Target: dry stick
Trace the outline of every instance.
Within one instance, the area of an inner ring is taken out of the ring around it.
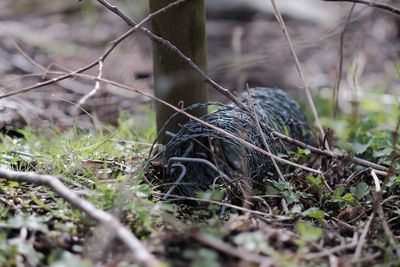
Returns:
[[[301,148],[310,150],[312,153],[333,158],[341,159],[347,159],[351,162],[355,164],[369,168],[375,169],[375,171],[379,171],[379,174],[385,175],[389,169],[380,165],[351,155],[347,153],[344,154],[332,152],[334,151],[323,150],[310,145],[300,141],[287,136],[271,128],[268,130],[270,130],[274,136],[286,142],[294,145]]]
[[[214,204],[225,207],[230,208],[244,212],[251,214],[262,216],[271,220],[278,221],[293,221],[293,218],[285,216],[279,215],[274,215],[269,213],[263,212],[257,210],[253,210],[249,209],[239,206],[223,202],[216,201],[214,200],[204,199],[192,197],[183,196],[171,194],[168,196],[177,199],[190,200],[194,201],[207,203]],[[164,193],[154,192],[153,194],[161,196],[167,195]]]
[[[382,227],[390,243],[396,251],[396,255],[400,258],[400,247],[395,235],[392,232],[385,216],[381,201],[382,201],[382,190],[380,185],[380,181],[375,171],[371,169],[371,175],[373,178],[375,184],[374,205],[375,212],[377,213],[381,221]]]
[[[334,247],[333,248],[324,250],[320,252],[306,254],[302,256],[299,256],[304,260],[308,260],[308,261],[324,257],[331,255],[335,253],[343,251],[349,249],[351,249],[357,246],[358,239],[358,235],[357,232],[355,232],[352,239],[352,242]]]
[[[100,81],[110,84],[123,89],[135,92],[142,95],[146,96],[154,100],[164,104],[170,107],[176,111],[189,117],[190,118],[195,120],[210,128],[214,129],[228,136],[249,147],[254,149],[259,152],[267,155],[277,160],[296,167],[307,170],[312,172],[322,174],[319,170],[314,169],[280,158],[275,155],[271,154],[264,150],[246,141],[227,132],[222,129],[215,126],[207,123],[198,118],[193,116],[170,104],[154,96],[135,88],[102,78]],[[374,169],[375,172],[382,175],[386,175],[388,168],[375,163],[370,162],[366,160],[355,157],[348,154],[341,154],[330,151],[319,149],[307,144],[287,136],[279,132],[268,126],[267,127],[275,137],[279,138],[284,141],[302,148],[307,149],[314,153],[325,156],[341,159],[346,159],[358,165]],[[93,76],[82,74],[77,75],[85,78],[92,79],[96,80],[97,78]]]
[[[24,51],[18,44],[14,38],[7,33],[6,34],[7,36],[11,41],[16,50],[29,62],[33,65],[40,69],[42,71],[41,76],[44,78],[45,75],[49,73],[52,74],[56,74],[60,75],[64,73],[60,72],[56,72],[50,71],[48,70],[50,69],[43,66],[37,62]]]
[[[124,34],[118,38],[113,41],[109,47],[100,58],[86,66],[80,68],[74,71],[57,77],[43,82],[37,83],[33,85],[17,90],[7,93],[0,95],[0,99],[1,99],[15,95],[28,92],[33,90],[39,88],[64,80],[68,78],[74,77],[75,75],[81,73],[94,67],[98,64],[101,59],[105,59],[118,44],[129,36],[134,32],[132,28]]]
[[[131,34],[142,24],[143,20],[133,28],[112,42],[110,46],[100,58],[91,64],[56,78],[27,87],[4,95],[0,95],[0,99],[6,97],[16,94],[25,92],[51,84],[72,77],[78,76],[93,78],[92,76],[86,75],[81,75],[80,73],[97,65],[100,61],[105,59],[117,45]],[[373,168],[383,174],[382,172],[387,172],[387,168],[365,160],[345,154],[339,154],[328,151],[318,149],[302,142],[291,138],[282,134],[267,126],[273,135],[287,142],[302,148],[307,149],[314,153],[326,156],[340,158],[338,159],[349,158],[354,163],[363,166]],[[134,23],[117,8],[110,5],[102,0],[97,0],[117,14],[129,24]],[[133,90],[137,93],[146,95],[151,98],[153,98],[153,96],[144,93],[139,90]],[[145,20],[161,11],[160,10],[149,15]],[[170,43],[155,35],[156,40],[162,40],[168,43]],[[146,29],[142,28],[141,29],[151,35],[153,34]],[[176,49],[178,53],[182,53],[176,48],[172,47],[171,49]],[[210,79],[210,82],[216,83],[215,82]],[[304,169],[304,166],[298,165],[299,166]],[[133,89],[128,87],[129,91]],[[190,63],[192,61],[187,58]],[[246,107],[245,110],[249,111]]]
[[[315,122],[320,135],[321,140],[325,140],[325,134],[318,116],[317,110],[313,101],[310,91],[309,86],[306,82],[304,74],[299,60],[296,53],[292,42],[287,30],[285,23],[277,6],[275,0],[270,0],[272,4],[275,16],[288,42],[289,47],[292,55],[295,61],[296,68],[301,80],[303,88],[305,92],[307,100],[311,108],[312,113],[314,117]],[[323,145],[329,151],[329,145],[326,140]]]
[[[267,151],[272,154],[270,147],[265,138],[265,136],[263,130],[262,130],[258,115],[255,109],[253,99],[251,95],[250,90],[248,85],[247,83],[246,89],[247,87],[248,97],[249,101],[254,119],[256,123],[257,129],[258,130],[261,137],[262,142]],[[271,158],[271,159],[276,170],[278,174],[278,175],[282,181],[286,181],[286,180],[281,171],[274,158]]]
[[[23,93],[51,84],[55,83],[68,78],[73,77],[77,74],[81,73],[94,67],[100,63],[98,62],[103,62],[108,56],[121,42],[127,38],[133,33],[139,29],[141,29],[141,26],[147,22],[155,16],[182,2],[187,0],[179,0],[172,3],[157,11],[150,14],[139,23],[134,25],[134,27],[129,30],[118,38],[111,42],[110,46],[106,50],[97,60],[88,65],[71,72],[44,82],[38,83],[34,85],[23,88],[19,90],[14,91],[4,94],[0,95],[0,99],[19,94]]]
[[[95,85],[95,87],[88,93],[81,98],[76,105],[73,113],[74,115],[78,115],[81,107],[88,99],[96,94],[100,89],[100,81],[98,80],[96,80]],[[103,70],[103,61],[101,58],[98,63],[99,67],[98,76],[97,76],[99,79],[102,78]]]
[[[370,226],[375,216],[375,212],[372,212],[372,213],[369,218],[366,225],[365,226],[360,237],[359,242],[356,248],[352,261],[355,262],[359,261],[364,243],[365,243],[365,240],[370,228]]]
[[[63,184],[57,177],[49,175],[42,175],[31,172],[18,172],[9,170],[4,168],[0,168],[0,177],[9,180],[20,182],[27,182],[50,187],[73,206],[86,213],[90,217],[106,226],[110,229],[114,231],[121,241],[125,243],[133,253],[134,258],[142,263],[146,266],[151,267],[159,266],[160,265],[158,261],[128,229],[115,218],[111,215],[94,207],[91,203],[80,197]]]
[[[387,4],[378,3],[374,2],[371,0],[323,0],[321,1],[330,2],[345,2],[358,3],[366,5],[372,7],[382,9],[388,11],[397,15],[400,15],[400,9],[394,7]]]
[[[101,4],[108,9],[120,17],[130,26],[138,27],[138,29],[152,40],[157,42],[164,46],[172,52],[179,56],[182,59],[200,75],[203,79],[203,80],[220,93],[224,95],[242,110],[249,111],[249,109],[242,104],[240,100],[231,93],[229,89],[223,87],[210,78],[207,73],[206,73],[200,68],[188,57],[168,40],[166,40],[155,34],[146,28],[138,26],[134,21],[127,16],[117,7],[112,5],[104,0],[96,0]]]
[[[354,3],[351,8],[348,15],[344,26],[340,36],[340,40],[338,58],[338,63],[337,78],[335,87],[333,91],[333,118],[335,119],[337,114],[338,106],[338,99],[341,82],[342,77],[343,65],[343,60],[344,40],[345,34],[348,28],[352,14],[354,10],[356,4]]]
[[[132,91],[148,97],[163,104],[195,121],[196,121],[204,125],[225,135],[226,136],[231,138],[246,146],[255,150],[256,151],[275,159],[276,160],[298,168],[300,168],[314,173],[321,174],[321,171],[305,166],[301,165],[285,159],[279,157],[262,149],[257,146],[246,141],[241,138],[234,135],[216,126],[206,122],[188,113],[183,110],[148,93],[142,91],[138,89],[113,81],[102,78],[99,78],[88,75],[83,74],[79,74],[79,76],[85,77],[104,82],[126,90]]]
[[[398,113],[397,122],[394,130],[392,133],[392,143],[391,162],[389,168],[388,174],[385,179],[385,182],[388,182],[387,181],[390,176],[395,174],[396,170],[396,160],[397,160],[399,155],[398,152],[397,147],[397,143],[399,139],[400,121],[400,106],[398,109]]]

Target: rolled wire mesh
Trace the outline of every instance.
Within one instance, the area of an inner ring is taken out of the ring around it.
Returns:
[[[230,194],[240,194],[244,187],[248,190],[254,188],[263,188],[263,177],[276,177],[276,171],[269,156],[259,152],[222,133],[195,120],[191,120],[182,126],[181,130],[173,136],[169,143],[165,146],[162,152],[164,164],[162,182],[170,184],[168,194],[172,193],[187,196],[194,196],[197,191],[203,191],[216,186],[224,186]],[[310,130],[305,116],[297,103],[286,93],[279,89],[263,88],[259,87],[250,89],[252,105],[249,101],[247,92],[240,97],[243,104],[251,110],[255,110],[262,129],[262,133],[258,129],[255,117],[253,113],[241,110],[232,104],[224,105],[218,103],[219,109],[212,113],[201,117],[200,119],[250,143],[264,149],[261,133],[263,134],[271,152],[276,155],[289,157],[289,149],[272,135],[270,128],[307,143],[310,136]],[[189,108],[199,108],[200,104]]]

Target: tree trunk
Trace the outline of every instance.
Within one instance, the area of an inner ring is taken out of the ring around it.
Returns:
[[[179,49],[196,64],[205,71],[207,64],[206,35],[205,28],[205,9],[203,0],[188,0],[168,10],[152,19],[151,26],[153,33],[169,41]],[[153,42],[154,85],[155,89],[155,96],[164,100],[173,105],[181,107],[187,107],[195,103],[203,103],[207,102],[207,85],[197,73],[186,63],[181,58],[159,43]],[[159,132],[166,122],[175,111],[157,102],[156,107],[157,128]],[[182,125],[189,119],[181,115],[169,123],[162,135],[160,141],[165,144],[169,139],[165,132],[177,133]],[[149,0],[150,6],[150,12],[154,12],[176,0]],[[202,108],[190,113],[196,116],[201,116],[207,113],[207,108]]]

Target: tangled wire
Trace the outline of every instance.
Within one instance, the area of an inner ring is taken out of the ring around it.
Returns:
[[[262,188],[263,178],[276,176],[276,171],[270,157],[253,149],[230,137],[195,120],[192,120],[183,125],[181,129],[161,151],[163,162],[162,181],[169,184],[167,196],[171,193],[186,196],[194,196],[197,191],[202,191],[219,186],[223,186],[229,194],[237,196],[256,188]],[[263,141],[265,140],[272,154],[281,156],[290,157],[290,148],[274,138],[270,130],[272,128],[293,138],[306,142],[310,139],[311,132],[304,114],[297,103],[286,93],[279,89],[263,88],[259,87],[250,89],[251,99],[247,94],[240,97],[243,104],[250,110],[255,112],[244,111],[231,104],[227,105],[217,104],[220,108],[213,113],[200,117],[201,120],[219,128],[256,146],[265,149]],[[262,133],[258,130],[257,119],[261,126]],[[199,104],[190,108],[197,108],[204,105]]]

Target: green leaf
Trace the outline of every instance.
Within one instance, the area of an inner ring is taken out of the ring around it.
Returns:
[[[350,205],[354,205],[356,203],[356,199],[353,194],[350,193],[346,193],[342,198],[342,200],[346,203]]]
[[[298,149],[297,153],[301,155],[310,155],[311,153],[312,152],[308,149],[304,149],[298,148]]]
[[[400,176],[394,176],[396,177],[391,177],[388,182],[387,185],[388,187],[392,188],[396,186],[399,186],[400,184]]]
[[[373,157],[377,158],[386,156],[390,156],[393,150],[391,149],[393,148],[383,148],[385,149],[378,150],[374,150],[373,153]]]
[[[280,195],[284,197],[288,204],[296,203],[299,202],[301,195],[298,193],[294,191],[293,185],[286,181],[273,181],[273,183],[274,187],[278,189]]]
[[[324,222],[323,221],[324,215],[325,215],[324,211],[321,210],[317,208],[313,207],[314,208],[310,208],[302,213],[303,215],[316,220],[320,223]]]
[[[303,239],[307,241],[317,241],[322,235],[322,229],[314,226],[309,223],[305,222],[297,222],[296,224],[296,228],[297,232],[301,235],[302,239]]]
[[[365,152],[371,145],[371,141],[366,144],[356,143],[353,145],[353,152],[356,154],[361,154]]]
[[[360,200],[370,192],[369,186],[364,182],[361,182],[355,186],[350,188],[350,192],[354,195],[357,200]]]

